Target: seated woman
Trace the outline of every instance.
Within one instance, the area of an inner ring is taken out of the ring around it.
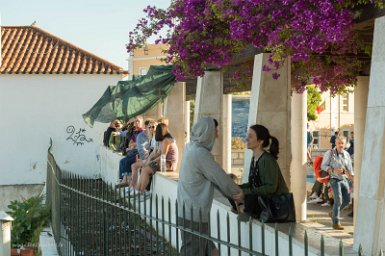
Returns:
[[[120,146],[122,139],[120,136],[110,136],[108,147],[115,152],[120,152]],[[123,127],[122,122],[118,120],[116,120],[114,124],[115,130],[111,135],[118,132],[121,132]]]
[[[248,182],[240,186],[245,196],[244,203],[244,212],[255,218],[259,218],[261,210],[258,204],[258,196],[280,195],[290,193],[282,175],[277,161],[279,150],[279,142],[275,137],[271,136],[267,128],[257,124],[250,127],[247,135],[246,142],[247,148],[253,151],[253,155],[250,167]],[[268,150],[264,149],[270,145]],[[236,203],[232,202],[234,208]]]
[[[174,138],[169,132],[168,127],[165,123],[161,123],[157,125],[155,133],[155,140],[159,143],[159,147],[158,154],[156,154],[149,160],[148,164],[143,164],[141,167],[142,169],[139,182],[136,188],[140,192],[138,193],[143,193],[145,189],[149,183],[151,175],[160,170],[160,159],[163,154],[166,160],[166,168],[165,166],[166,171],[175,171],[177,166],[178,158],[178,149]]]
[[[131,166],[132,173],[130,182],[129,186],[131,194],[133,193],[137,185],[139,169],[143,166],[148,164],[149,162],[148,160],[153,158],[156,153],[156,144],[153,138],[155,133],[155,129],[157,125],[154,120],[147,120],[145,123],[145,129],[142,133],[138,135],[137,141],[138,141],[137,148],[138,146],[139,158]]]

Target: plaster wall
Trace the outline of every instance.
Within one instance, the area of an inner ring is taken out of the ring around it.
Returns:
[[[44,187],[44,185],[40,184],[29,184],[27,185],[0,185],[0,210],[8,211],[8,205],[9,205],[11,201],[17,200],[19,201],[23,200],[32,196],[36,196],[40,195],[43,191]]]
[[[29,184],[44,184],[46,175],[47,151],[51,137],[53,141],[53,152],[59,165],[65,170],[84,175],[96,175],[100,168],[99,159],[99,149],[102,142],[102,136],[108,124],[96,123],[93,128],[87,126],[83,120],[82,114],[89,110],[100,97],[108,85],[114,85],[120,79],[120,75],[0,75],[0,115],[2,119],[0,123],[0,140],[3,144],[0,148],[0,185]]]

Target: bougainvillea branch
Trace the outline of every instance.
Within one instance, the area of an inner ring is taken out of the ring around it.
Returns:
[[[360,67],[360,62],[357,56],[363,47],[353,28],[354,14],[353,7],[364,4],[375,4],[370,0],[361,0],[357,1],[349,0],[174,0],[168,9],[164,10],[149,6],[144,10],[148,17],[140,20],[136,28],[129,35],[128,51],[141,47],[149,36],[156,34],[163,29],[168,29],[166,37],[161,37],[156,41],[169,44],[167,61],[176,65],[174,71],[179,81],[191,76],[202,76],[205,70],[213,67],[218,69],[230,64],[232,57],[246,46],[251,45],[270,53],[269,63],[263,67],[264,71],[272,72],[273,77],[278,79],[277,70],[289,56],[291,60],[292,66],[293,87],[299,92],[303,91],[309,83],[315,83],[322,91],[329,90],[333,93],[343,91],[345,87],[354,83]],[[379,7],[383,1],[375,0]]]

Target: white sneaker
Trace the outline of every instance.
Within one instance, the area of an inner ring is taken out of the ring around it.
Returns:
[[[309,200],[312,199],[314,199],[319,198],[317,194],[314,192],[313,194],[309,196]]]
[[[130,189],[129,187],[129,192],[130,196],[133,196],[140,193],[133,187],[131,187]]]
[[[142,194],[139,194],[138,202],[139,200],[139,202],[143,202],[150,198],[151,197],[151,193],[150,191],[146,191]]]
[[[319,197],[312,199],[311,200],[309,196],[310,201],[309,199],[308,203],[311,204],[315,204],[321,202],[323,202],[323,199],[319,198]]]
[[[328,201],[322,204],[320,205],[324,207],[327,206],[331,206],[331,205]]]

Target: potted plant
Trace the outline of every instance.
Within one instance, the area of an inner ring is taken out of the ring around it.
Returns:
[[[35,196],[21,201],[13,200],[8,206],[9,209],[8,214],[14,218],[12,225],[11,238],[11,242],[13,249],[12,255],[35,255],[38,247],[39,237],[42,230],[48,223],[50,219],[50,209],[43,203],[44,199],[44,196]]]

